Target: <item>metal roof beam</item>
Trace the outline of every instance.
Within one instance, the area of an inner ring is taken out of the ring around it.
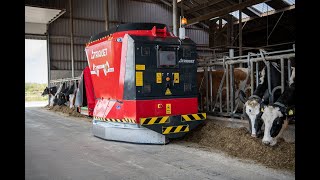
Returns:
[[[247,7],[247,8],[242,9],[242,12],[251,17],[260,16],[261,12],[257,10],[256,9],[251,7]],[[226,1],[233,5],[237,4],[239,3],[234,2],[236,1],[230,0],[228,0]]]
[[[220,16],[227,14],[231,12],[236,11],[240,9],[246,8],[246,7],[261,3],[267,1],[265,0],[248,0],[242,3],[233,5],[217,11],[213,12],[197,17],[190,20],[188,25],[191,25],[199,23],[201,21],[213,18],[213,17]]]
[[[247,7],[248,10],[260,17],[262,13],[263,12],[261,12],[258,10],[252,7]]]
[[[273,1],[268,1],[265,3],[274,9],[282,9],[288,6],[289,6],[289,4],[282,0],[271,0]]]
[[[172,4],[171,4],[165,0],[159,0],[170,7],[172,7]],[[202,27],[206,28],[207,31],[209,29],[209,26],[206,24],[204,23],[198,23],[203,26]],[[178,6],[177,8],[180,9],[178,8],[182,8]],[[185,11],[186,11],[186,10],[185,9]],[[185,12],[185,14],[186,14],[186,13]],[[187,28],[186,27],[186,29],[187,29]]]
[[[172,4],[168,2],[165,0],[160,0],[161,2],[171,7],[172,7]]]
[[[262,17],[269,16],[267,15],[272,15],[278,13],[290,10],[295,9],[295,5],[291,5],[291,6],[281,9],[277,10],[273,10],[268,12],[262,13],[260,17]],[[243,22],[249,21],[254,19],[259,18],[259,17],[248,17],[250,18],[246,18],[242,19],[242,23]],[[240,21],[236,21],[235,23],[234,21],[234,24],[238,24],[239,22]]]
[[[213,5],[221,2],[225,0],[215,0],[213,1],[212,1],[201,4],[200,5],[185,11],[185,14],[190,14],[190,13],[198,11]]]

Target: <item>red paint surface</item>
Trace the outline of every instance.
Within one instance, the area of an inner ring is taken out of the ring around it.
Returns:
[[[95,105],[95,100],[93,86],[90,71],[89,67],[88,66],[84,69],[83,73],[85,84],[86,94],[87,102],[88,112],[89,116],[93,116],[93,112]]]
[[[128,118],[137,120],[137,123],[139,123],[139,119],[142,118],[152,117],[165,116],[181,115],[198,113],[198,102],[197,98],[178,98],[174,99],[166,99],[144,100],[124,100],[123,103],[118,102],[111,100],[111,101],[106,99],[98,101],[96,107],[94,111],[95,116],[107,118],[112,118],[119,119]],[[171,114],[166,114],[166,104],[171,104]],[[157,108],[159,103],[163,108]]]
[[[117,32],[90,43],[86,47],[86,51],[88,63],[90,68],[93,87],[96,98],[96,103],[93,114],[96,116],[106,118],[121,119],[126,118],[135,119],[139,124],[139,118],[163,116],[168,116],[197,113],[198,111],[198,105],[197,98],[185,98],[165,99],[143,100],[123,100],[124,83],[127,45],[127,38],[126,34],[138,36],[167,37],[176,37],[171,33],[167,32],[166,29],[156,29],[155,27],[151,30],[138,30]],[[99,69],[99,76],[96,74],[91,74],[95,66],[107,64],[105,63],[108,62],[110,68],[114,68],[114,72],[108,72],[105,76],[103,69]],[[107,55],[102,57],[92,58],[92,52],[98,51],[107,48]],[[166,104],[171,104],[171,114],[166,114]],[[117,42],[117,38],[122,38],[122,42]],[[162,108],[158,108],[158,104],[161,104]]]

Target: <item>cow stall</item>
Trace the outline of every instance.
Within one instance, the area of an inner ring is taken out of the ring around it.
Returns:
[[[50,109],[66,112],[76,117],[86,117],[93,116],[93,111],[95,104],[95,97],[92,84],[90,71],[88,65],[83,71],[80,76],[73,78],[66,78],[51,80],[50,79],[49,86],[44,89],[42,96],[47,95],[49,96],[49,103],[47,107]]]
[[[242,112],[243,104],[239,98],[240,91],[246,92],[247,96],[252,96],[258,85],[261,74],[261,69],[266,66],[266,74],[268,93],[268,99],[270,103],[274,102],[277,99],[274,99],[275,93],[282,94],[290,79],[292,63],[294,63],[295,53],[295,48],[293,44],[293,48],[280,51],[267,52],[261,48],[258,53],[252,53],[250,52],[246,55],[233,57],[231,56],[225,56],[221,58],[208,58],[198,64],[198,72],[199,104],[199,109],[208,113],[207,115],[228,117],[237,119],[242,117]],[[272,86],[272,79],[270,72],[273,67],[281,74],[281,83],[273,88]],[[239,72],[240,68],[243,72],[239,80]],[[218,71],[221,71],[220,75],[216,75]],[[243,74],[247,75],[244,78]]]
[[[49,88],[54,87],[56,87],[57,91],[52,93],[49,93],[49,106],[60,105],[66,105],[70,107],[70,108],[74,107],[75,96],[76,94],[77,89],[79,86],[79,82],[81,79],[81,77],[75,77],[73,78],[67,78],[52,80],[50,80],[48,89]]]

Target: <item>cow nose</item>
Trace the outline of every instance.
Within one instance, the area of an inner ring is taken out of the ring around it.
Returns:
[[[256,134],[251,134],[252,137],[256,138],[257,137]]]
[[[274,142],[273,140],[270,144],[270,146],[275,146],[277,142],[276,139]]]
[[[263,141],[262,140],[263,144],[268,145],[271,143],[268,141]]]

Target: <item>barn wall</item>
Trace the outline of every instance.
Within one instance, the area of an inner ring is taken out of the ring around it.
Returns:
[[[69,0],[26,0],[24,4],[28,5],[65,9],[67,11],[59,18],[49,25],[49,38],[51,79],[71,77],[71,64],[70,15]],[[84,50],[86,44],[91,36],[101,32],[105,30],[105,16],[104,14],[105,0],[73,0],[73,19],[74,53],[74,67],[75,71],[82,71],[87,66],[87,62]],[[115,27],[118,23],[145,22],[153,22],[166,24],[172,29],[172,8],[162,3],[151,3],[139,1],[127,0],[108,0],[109,2],[108,6],[109,28]],[[196,28],[192,27],[192,29],[186,29],[186,36],[190,37],[195,42],[200,45],[208,45],[209,34],[201,28]]]
[[[71,77],[72,76],[71,71],[61,70],[51,70],[51,77],[53,80],[60,79],[68,77]],[[75,71],[75,77],[77,77],[81,75],[82,71],[76,70]]]

